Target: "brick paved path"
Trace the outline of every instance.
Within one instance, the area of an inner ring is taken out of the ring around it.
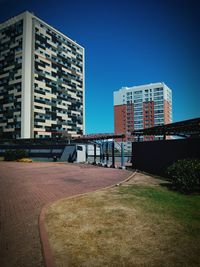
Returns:
[[[121,170],[82,165],[59,163],[28,163],[6,162],[0,162],[0,267],[40,267],[44,266],[41,250],[38,227],[38,217],[42,207],[47,203],[61,198],[86,192],[111,185],[123,180],[129,176],[130,172]]]

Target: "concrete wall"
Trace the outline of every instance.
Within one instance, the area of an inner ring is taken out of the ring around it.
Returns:
[[[81,162],[80,163],[86,162],[86,145],[80,145],[82,144],[76,146],[77,156],[77,162]]]
[[[76,149],[76,145],[69,145],[65,146],[65,147],[62,154],[60,158],[60,161],[73,162],[76,160],[77,156]]]

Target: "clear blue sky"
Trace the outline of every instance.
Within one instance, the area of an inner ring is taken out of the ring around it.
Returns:
[[[86,133],[105,132],[113,132],[114,125],[113,112],[113,91],[117,90],[123,86],[131,86],[154,82],[165,82],[173,91],[173,122],[192,118],[200,117],[200,18],[200,2],[193,0],[129,0],[74,0],[70,1],[22,0],[0,0],[0,15],[1,22],[25,10],[33,11],[39,17],[85,47],[86,69]]]

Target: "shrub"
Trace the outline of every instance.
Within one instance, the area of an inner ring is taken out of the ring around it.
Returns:
[[[6,150],[4,156],[4,160],[7,161],[12,161],[17,160],[22,158],[26,158],[28,155],[26,151],[21,149],[17,149],[19,150]]]
[[[178,190],[189,193],[196,191],[200,191],[200,160],[198,159],[182,159],[184,160],[179,160],[167,168],[167,173],[172,183]]]
[[[6,150],[4,156],[4,160],[6,161],[10,161],[15,160],[15,155],[14,150]]]
[[[18,159],[27,158],[28,156],[28,154],[26,150],[19,149],[21,150],[16,150],[16,161]]]

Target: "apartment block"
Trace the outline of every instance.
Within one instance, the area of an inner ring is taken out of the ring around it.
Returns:
[[[144,85],[129,87],[124,87],[119,90],[114,92],[114,124],[115,134],[125,134],[125,138],[124,141],[127,142],[126,146],[130,147],[132,141],[134,141],[134,137],[130,135],[132,131],[135,130],[143,129],[159,125],[167,124],[172,122],[172,92],[170,88],[164,83],[153,83]],[[159,139],[159,136],[156,137],[152,136],[146,136],[141,138],[145,141],[150,140]]]
[[[54,28],[31,13],[26,11],[0,24],[0,135],[5,138],[22,138],[55,137],[59,136],[64,132],[76,136],[84,134],[85,128],[85,97],[84,74],[84,48]]]

